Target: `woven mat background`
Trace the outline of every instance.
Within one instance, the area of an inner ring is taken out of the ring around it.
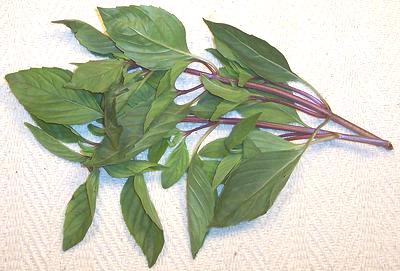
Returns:
[[[126,229],[119,209],[119,194],[123,182],[104,176],[100,186],[97,209],[92,227],[81,244],[65,253],[61,251],[63,218],[66,204],[74,191],[85,179],[87,172],[79,166],[55,157],[39,145],[22,123],[31,119],[11,93],[4,79],[5,74],[30,67],[55,66],[73,69],[72,62],[82,62],[96,58],[78,44],[69,30],[63,26],[51,24],[52,20],[76,18],[100,27],[95,10],[96,6],[108,7],[142,3],[160,6],[175,14],[185,24],[189,47],[193,53],[207,57],[203,50],[212,45],[209,33],[201,17],[231,24],[265,39],[277,47],[286,55],[293,70],[314,85],[326,98],[337,113],[392,141],[395,147],[400,147],[400,4],[399,0],[271,1],[110,1],[82,0],[56,1],[0,0],[0,250],[0,270],[147,270],[145,259]],[[186,225],[185,192],[184,179],[168,191],[161,188],[158,174],[147,175],[149,189],[165,229],[166,244],[153,270],[400,270],[400,157],[398,149],[388,152],[382,149],[358,144],[333,142],[310,148],[307,152],[285,188],[268,214],[257,220],[227,229],[212,230],[195,261],[191,259]],[[209,138],[220,137],[228,132],[229,127],[222,127]]]

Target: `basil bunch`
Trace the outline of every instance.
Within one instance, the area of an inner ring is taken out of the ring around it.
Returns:
[[[263,40],[243,32],[229,25],[205,21],[213,35],[216,47],[208,50],[222,65],[217,69],[213,64],[192,54],[187,47],[184,26],[175,16],[162,9],[150,6],[130,6],[98,9],[106,29],[106,34],[81,21],[75,20],[55,21],[69,27],[82,46],[104,59],[78,64],[74,72],[58,68],[34,68],[7,74],[6,79],[13,93],[31,116],[36,125],[25,123],[33,135],[47,150],[62,158],[80,163],[89,170],[89,175],[84,183],[76,190],[68,204],[65,216],[63,250],[71,248],[83,239],[93,220],[99,184],[99,171],[102,167],[112,177],[126,179],[120,198],[122,214],[128,229],[146,256],[149,266],[154,265],[163,247],[164,237],[162,225],[149,195],[143,173],[151,171],[161,171],[161,183],[164,188],[172,187],[186,172],[188,225],[192,256],[196,256],[210,228],[230,226],[257,218],[267,212],[286,183],[309,144],[337,138],[391,148],[391,144],[334,114],[319,94],[313,95],[289,86],[288,82],[299,82],[313,89],[310,85],[292,71],[285,57],[275,48]],[[298,111],[320,118],[334,121],[353,131],[357,134],[343,134],[309,127],[299,118]],[[177,90],[174,83],[182,72],[200,76],[201,85],[185,90]],[[201,147],[201,142],[220,124],[235,125],[228,137],[215,140]],[[185,139],[200,129],[207,129],[190,157]],[[175,98],[203,87],[204,92],[194,100],[182,105],[175,103]],[[90,132],[102,138],[101,142],[92,142],[78,133],[71,125],[86,125]],[[202,123],[191,130],[182,131],[175,127],[181,122]],[[191,62],[202,62],[209,72],[187,68]],[[168,149],[173,149],[164,166],[159,163],[160,159]],[[268,128],[288,132],[277,136],[260,128]],[[225,118],[225,113],[237,111],[243,118]],[[147,151],[147,160],[137,160],[137,154]],[[81,152],[73,150],[65,144],[78,144]],[[301,139],[307,140],[299,145],[289,141]]]

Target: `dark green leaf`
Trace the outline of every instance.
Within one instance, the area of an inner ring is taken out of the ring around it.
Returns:
[[[217,106],[224,100],[207,92],[204,92],[201,96],[199,101],[196,105],[191,107],[190,109],[192,114],[193,114],[198,117],[203,118],[210,119],[216,110]]]
[[[103,136],[105,135],[105,131],[104,128],[101,128],[92,124],[88,124],[87,129],[88,127],[88,129],[93,135],[98,136]]]
[[[212,80],[202,75],[201,80],[205,89],[214,95],[222,98],[228,101],[236,103],[241,103],[248,100],[250,93],[246,90],[242,88],[236,87],[226,84],[220,82],[216,80]]]
[[[213,178],[212,185],[212,189],[216,189],[219,184],[221,184],[228,175],[239,163],[243,155],[239,154],[231,154],[224,157],[219,164],[216,170],[216,172]]]
[[[149,171],[153,171],[161,169],[159,164],[147,161],[141,160],[131,160],[129,161],[117,164],[106,166],[104,168],[110,176],[114,177],[115,178],[125,178],[139,174]]]
[[[80,124],[89,122],[102,117],[102,112],[94,97],[90,93],[83,91],[65,88],[64,86],[71,78],[71,72],[69,71],[57,68],[33,68],[6,75],[6,79],[12,91],[19,101],[26,109],[30,113],[40,119],[50,123],[67,124]]]
[[[175,184],[183,175],[186,171],[189,164],[189,152],[188,152],[185,140],[182,140],[180,144],[173,151],[168,158],[165,165],[166,167],[161,174],[161,181],[163,188],[168,188]]]
[[[90,174],[84,184],[80,185],[73,195],[67,206],[64,223],[63,244],[63,250],[65,251],[79,243],[85,236],[92,222],[96,206],[96,200],[99,182],[99,173],[98,169],[94,169]]]
[[[158,226],[159,220],[154,221],[155,212],[153,214],[154,207],[150,201],[148,195],[143,195],[148,193],[145,184],[134,185],[135,182],[143,182],[142,177],[140,176],[136,176],[134,181],[133,177],[129,178],[122,189],[120,202],[123,216],[129,231],[146,256],[149,268],[154,265],[162,249],[164,242],[163,230]]]
[[[134,177],[134,188],[142,203],[144,209],[147,214],[151,219],[159,228],[160,229],[162,229],[162,226],[156,210],[150,198],[145,181],[143,175],[138,175]]]
[[[107,36],[102,33],[90,25],[84,22],[77,20],[62,20],[58,21],[54,21],[53,23],[60,23],[65,25],[70,28],[81,45],[85,47],[93,53],[106,56],[112,54],[117,54],[122,52],[115,46],[113,41]]]
[[[177,62],[190,60],[192,57],[186,45],[186,35],[184,27],[180,21],[173,15],[162,9],[151,6],[131,6],[127,7],[107,8],[98,8],[108,33],[112,39],[123,52],[127,56],[136,62],[140,65],[152,70],[165,70],[170,68]]]
[[[204,163],[196,153],[192,158],[188,171],[187,184],[187,200],[188,220],[188,224],[192,256],[194,258],[199,250],[202,246],[207,233],[209,224],[213,216],[215,200],[214,190],[211,187],[211,179],[207,177],[204,171]]]
[[[242,143],[248,134],[250,132],[256,127],[256,123],[260,115],[259,113],[254,115],[247,118],[243,119],[237,124],[234,126],[229,136],[226,138],[225,143],[226,148],[229,150],[233,149],[236,146]]]
[[[122,75],[122,70],[125,64],[123,60],[113,59],[105,59],[107,60],[88,61],[90,62],[79,64],[75,64],[79,67],[75,70],[70,83],[65,86],[75,89],[82,89],[97,93],[103,93],[110,89],[111,85],[120,80]]]
[[[78,141],[82,139],[82,137],[74,130],[71,127],[64,125],[52,123],[48,123],[37,118],[35,116],[31,115],[31,117],[35,122],[43,131],[57,139],[65,143],[77,143]]]
[[[33,135],[38,142],[49,151],[57,156],[65,159],[68,160],[76,162],[81,162],[85,161],[86,158],[78,153],[77,153],[70,149],[55,138],[39,128],[36,127],[28,123],[25,123],[26,127],[30,130]]]
[[[154,120],[156,118],[162,114],[166,109],[173,101],[176,96],[176,92],[167,91],[169,92],[165,92],[161,95],[155,98],[152,103],[149,111],[146,116],[146,119],[144,125],[144,130],[146,131]]]
[[[148,155],[148,160],[151,162],[158,163],[161,158],[164,154],[169,145],[169,142],[167,138],[163,138],[157,143],[153,145],[149,148]]]
[[[266,213],[272,205],[280,191],[286,183],[300,158],[303,152],[302,148],[289,150],[261,153],[241,163],[231,174],[225,182],[224,188],[216,204],[212,226],[217,227],[222,227],[234,225],[241,222],[254,219]]]
[[[265,79],[277,82],[299,81],[299,77],[291,72],[290,68],[284,56],[275,48],[263,40],[251,35],[249,35],[236,28],[226,24],[216,23],[204,20],[213,34],[218,51],[222,53],[225,57],[238,62],[244,66],[249,68]]]
[[[157,87],[156,95],[159,96],[166,91],[176,92],[175,86],[175,82],[179,76],[189,64],[189,62],[185,61],[181,61],[183,62],[178,62],[173,65],[163,76],[160,80],[160,81]]]

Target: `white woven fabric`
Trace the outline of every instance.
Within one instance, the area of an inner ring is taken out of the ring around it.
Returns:
[[[212,230],[195,260],[191,259],[186,225],[185,192],[184,180],[166,191],[161,188],[158,174],[148,175],[148,186],[164,227],[166,244],[153,270],[400,270],[400,179],[399,168],[400,156],[398,150],[388,152],[383,149],[357,144],[334,142],[311,148],[305,155],[289,182],[268,214],[252,222],[227,229]],[[71,62],[83,62],[95,58],[79,44],[65,26],[50,24],[52,20],[76,18],[100,27],[95,6],[130,5],[132,1],[43,0],[39,1],[15,0],[2,0],[0,4],[0,134],[0,270],[147,270],[147,265],[144,257],[125,227],[119,207],[119,196],[123,182],[104,176],[101,183],[94,223],[82,243],[65,253],[61,251],[63,219],[66,205],[74,191],[87,175],[85,169],[56,157],[48,152],[35,141],[22,123],[31,119],[11,93],[3,77],[7,73],[31,67],[52,66],[72,68]],[[211,46],[211,36],[201,18],[229,23],[265,39],[282,50],[291,64],[293,70],[311,82],[327,99],[336,112],[392,141],[395,147],[400,147],[400,15],[400,4],[399,0],[271,1],[133,1],[163,7],[176,15],[185,24],[190,50],[196,54],[206,56],[202,50]],[[225,126],[212,135],[210,139],[220,136],[228,131]]]

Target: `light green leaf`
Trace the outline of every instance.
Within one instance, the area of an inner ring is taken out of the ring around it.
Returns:
[[[234,225],[243,221],[251,220],[266,213],[273,203],[279,193],[286,183],[299,160],[303,152],[302,148],[289,150],[261,153],[253,157],[242,162],[230,175],[226,181],[222,192],[216,204],[212,226],[217,227],[224,227]]]
[[[90,174],[84,184],[80,185],[73,195],[67,206],[64,223],[63,244],[63,250],[65,251],[79,243],[85,236],[92,222],[96,206],[96,200],[99,182],[99,173],[98,169],[94,169]]]
[[[35,122],[43,131],[57,139],[65,143],[76,143],[80,140],[83,138],[74,130],[71,127],[59,124],[52,123],[48,123],[39,119],[31,114],[31,117]]]
[[[242,154],[232,154],[224,157],[219,164],[216,170],[216,172],[213,178],[212,185],[212,189],[216,189],[218,185],[222,183],[231,171],[238,165],[242,158]]]
[[[216,121],[222,116],[229,112],[234,110],[239,104],[240,103],[236,103],[228,101],[223,100],[216,108],[212,115],[210,119],[212,121]]]
[[[141,192],[142,198],[139,196],[134,184],[138,177],[135,178],[135,182],[132,176],[125,184],[121,193],[120,203],[124,220],[130,233],[134,238],[136,242],[140,247],[147,258],[148,266],[150,267],[154,265],[161,251],[164,244],[164,238],[162,229],[153,221],[151,216],[147,213],[142,200],[147,197],[143,197],[143,193]],[[147,208],[152,202],[146,202]]]
[[[176,92],[175,85],[175,83],[180,74],[181,74],[190,63],[187,61],[181,61],[183,62],[178,62],[173,65],[163,76],[160,81],[157,87],[156,96],[159,96],[166,91]]]
[[[228,101],[236,103],[241,103],[248,100],[250,93],[246,90],[242,88],[236,87],[222,83],[216,80],[212,80],[202,75],[201,80],[205,89],[214,95],[222,98]]]
[[[213,34],[217,49],[220,52],[226,57],[230,59],[238,62],[245,67],[249,68],[263,78],[269,80],[276,82],[301,81],[298,76],[291,72],[290,68],[283,54],[265,41],[254,36],[247,34],[236,28],[226,24],[210,22],[205,20],[206,23]]]
[[[182,140],[180,144],[173,151],[168,158],[165,165],[166,167],[161,174],[161,181],[163,188],[168,188],[175,184],[183,175],[188,167],[189,163],[189,153],[186,145],[185,140]]]
[[[127,6],[129,7],[106,8],[98,8],[108,33],[117,46],[127,56],[139,64],[151,70],[165,70],[170,68],[177,62],[190,60],[192,57],[186,45],[186,35],[184,27],[180,21],[173,15],[162,9],[151,6]]]
[[[176,96],[176,94],[177,93],[168,91],[159,96],[154,99],[152,103],[149,111],[146,116],[146,119],[144,125],[144,130],[146,131],[149,127],[153,120],[163,113],[167,107],[171,104]]]
[[[77,89],[82,89],[90,91],[96,93],[103,93],[110,89],[111,85],[120,80],[122,75],[122,70],[125,64],[124,60],[112,59],[102,60],[90,61],[86,63],[76,64],[79,67],[75,70],[70,82],[66,84],[66,87]]]
[[[229,150],[233,149],[236,146],[242,143],[248,134],[250,132],[256,127],[256,123],[260,115],[259,113],[244,119],[242,119],[239,123],[234,126],[229,136],[226,138],[225,143],[226,148]]]
[[[259,116],[259,121],[264,121],[280,123],[287,124],[292,123],[296,123],[304,125],[296,110],[292,108],[282,105],[270,102],[262,103],[252,102],[248,102],[248,103],[241,105],[237,107],[237,112],[241,114],[244,118],[255,114],[256,113],[261,113],[260,118]]]
[[[104,128],[101,128],[92,124],[88,124],[88,126],[87,127],[90,132],[91,133],[96,136],[103,136],[105,135],[105,131]]]
[[[162,230],[162,226],[156,210],[150,198],[145,181],[143,175],[138,175],[134,177],[134,187],[135,191],[141,200],[143,207],[147,214],[156,225]]]
[[[63,86],[71,79],[72,72],[57,68],[32,68],[32,69],[20,71],[15,73],[9,74],[5,77],[13,93],[28,112],[42,120],[50,123],[67,124],[80,124],[89,122],[102,117],[102,112],[93,95],[85,91],[68,89]]]
[[[122,52],[116,47],[114,43],[110,38],[99,31],[90,25],[84,22],[77,20],[62,20],[58,21],[54,21],[53,23],[60,23],[65,25],[70,28],[81,45],[85,47],[93,53],[106,56],[113,54],[121,54]]]
[[[210,158],[222,158],[229,154],[229,152],[226,148],[225,143],[225,139],[227,138],[219,138],[206,144],[199,152],[199,155],[203,157]]]
[[[192,255],[194,259],[199,250],[202,246],[207,233],[209,224],[213,216],[215,200],[214,192],[211,187],[211,179],[208,178],[203,169],[204,163],[196,153],[193,157],[189,167],[187,181],[187,200],[188,220],[188,224],[191,248]]]
[[[77,153],[70,149],[55,138],[44,131],[28,123],[25,123],[25,125],[31,132],[37,141],[44,147],[49,151],[59,157],[75,162],[82,162],[86,160],[86,158],[78,153]]]
[[[247,141],[251,141],[257,149],[261,152],[270,152],[286,150],[299,149],[303,148],[305,146],[302,144],[294,144],[290,142],[285,140],[278,136],[270,133],[258,130],[253,130],[253,131],[249,133],[245,140],[245,142]]]
[[[129,161],[117,164],[106,166],[104,166],[104,168],[110,176],[114,177],[115,178],[125,178],[146,172],[151,171],[159,170],[161,169],[159,164],[147,161],[141,160],[131,160]]]

